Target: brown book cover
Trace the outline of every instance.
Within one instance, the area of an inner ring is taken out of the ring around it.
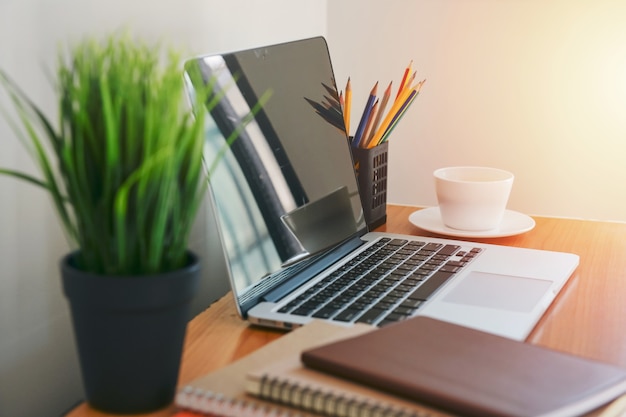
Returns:
[[[300,357],[305,366],[461,415],[487,417],[491,416],[506,417],[552,417],[577,416],[598,408],[626,392],[626,370],[612,365],[506,338],[426,317],[416,317],[363,334],[303,351]]]

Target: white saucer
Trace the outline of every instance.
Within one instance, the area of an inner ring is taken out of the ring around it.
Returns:
[[[431,207],[413,212],[409,217],[409,221],[416,226],[424,230],[438,234],[457,237],[478,238],[490,238],[512,236],[526,232],[534,228],[536,222],[532,218],[524,214],[506,209],[501,225],[495,229],[484,231],[467,231],[450,228],[444,225],[441,219],[439,207]]]

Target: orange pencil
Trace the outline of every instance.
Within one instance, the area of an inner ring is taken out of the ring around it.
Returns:
[[[412,65],[413,61],[411,60],[404,72],[398,91],[396,95],[396,99],[399,97],[407,83],[407,79],[412,68]]]
[[[417,71],[414,71],[410,77],[406,80],[404,87],[404,89],[408,88],[413,85],[414,81],[415,80]],[[413,89],[415,87],[414,85]]]

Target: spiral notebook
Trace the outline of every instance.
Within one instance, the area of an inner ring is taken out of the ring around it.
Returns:
[[[399,417],[443,417],[449,415],[391,395],[317,372],[304,369],[298,360],[302,350],[372,331],[374,326],[359,324],[347,328],[323,321],[316,320],[289,333],[229,365],[199,378],[181,388],[176,397],[175,403],[179,410],[176,417],[193,417],[206,415],[219,416],[239,416],[278,417],[295,416],[310,417],[322,414],[333,417],[353,415],[366,416],[378,416],[382,410],[396,411],[392,415]],[[264,382],[263,393],[254,391],[255,375],[260,376],[268,366],[272,371],[284,374],[296,372],[299,378],[309,381],[309,389],[298,400],[299,405],[289,405],[290,394],[295,394],[283,386]]]
[[[400,398],[366,386],[358,384],[307,368],[303,366],[296,355],[264,368],[253,371],[247,374],[246,392],[254,396],[297,409],[334,417],[363,416],[425,417],[448,416],[442,412],[431,409],[422,404]]]

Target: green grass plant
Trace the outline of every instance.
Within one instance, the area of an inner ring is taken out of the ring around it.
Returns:
[[[0,173],[15,177],[44,188],[49,192],[65,232],[77,254],[74,261],[79,269],[105,275],[145,275],[177,269],[186,265],[189,235],[210,175],[203,160],[204,131],[206,111],[193,112],[192,108],[210,110],[223,97],[213,94],[211,82],[205,91],[196,91],[193,106],[187,104],[180,55],[173,50],[135,40],[127,34],[109,36],[103,40],[85,39],[59,55],[56,77],[56,90],[58,102],[58,124],[54,124],[1,69],[0,80],[15,109],[14,114],[2,109],[10,125],[39,168],[41,178],[13,169],[0,169]],[[243,122],[242,126],[257,112],[268,97],[264,96]],[[227,141],[226,146],[236,139],[238,129]],[[189,76],[200,77],[200,72],[191,71]]]

